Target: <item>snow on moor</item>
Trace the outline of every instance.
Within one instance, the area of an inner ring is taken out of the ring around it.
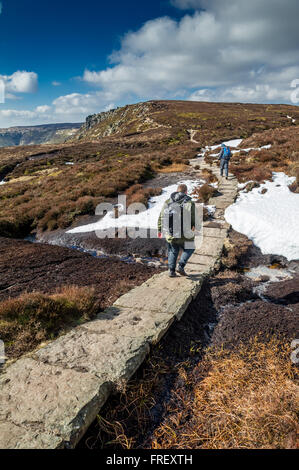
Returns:
[[[299,259],[299,212],[298,195],[291,192],[288,187],[296,178],[289,177],[283,173],[273,173],[273,182],[268,181],[248,193],[241,191],[237,201],[226,209],[225,214],[226,221],[237,231],[242,233],[252,240],[256,246],[260,248],[263,254],[274,254],[284,256],[289,260]],[[66,233],[82,233],[113,228],[127,227],[156,228],[159,215],[164,203],[176,189],[177,184],[163,188],[162,195],[149,199],[149,208],[140,214],[122,215],[116,220],[112,212],[108,212],[99,222],[74,228]],[[243,139],[236,139],[223,143],[236,149],[241,144]],[[187,185],[189,194],[201,181],[181,181]],[[208,150],[215,150],[219,145],[209,146],[198,156],[203,157]],[[266,145],[254,150],[269,149],[272,145]],[[211,214],[215,211],[214,206],[206,206]],[[238,185],[240,190],[247,185],[246,183]],[[248,152],[254,148],[241,149]],[[262,194],[263,188],[267,189],[266,193]],[[233,153],[239,151],[233,149]]]
[[[168,199],[170,198],[171,194],[177,190],[178,184],[186,184],[190,195],[194,189],[200,184],[205,182],[201,180],[194,181],[190,180],[186,180],[173,185],[168,186],[162,189],[162,193],[160,196],[156,196],[149,199],[148,209],[138,214],[124,214],[117,218],[114,218],[114,211],[108,212],[102,219],[95,223],[77,227],[67,232],[68,233],[81,233],[105,230],[113,228],[130,227],[144,229],[157,229],[158,219],[164,203]],[[211,214],[213,212],[214,206],[206,206]]]
[[[290,177],[281,172],[273,172],[273,182],[267,181],[258,188],[255,188],[249,192],[241,191],[237,201],[226,209],[225,216],[227,222],[231,224],[234,230],[246,235],[250,239],[260,248],[263,254],[274,254],[283,256],[290,260],[299,259],[299,195],[291,192],[288,187],[296,178]],[[267,189],[266,193],[262,194],[263,188]]]

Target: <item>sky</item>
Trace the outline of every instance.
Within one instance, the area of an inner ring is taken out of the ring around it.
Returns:
[[[298,0],[191,0],[136,1],[58,0],[0,0],[0,127],[84,121],[87,115],[104,111],[127,104],[156,99],[180,99],[198,101],[276,103],[299,104],[299,98],[299,4]]]

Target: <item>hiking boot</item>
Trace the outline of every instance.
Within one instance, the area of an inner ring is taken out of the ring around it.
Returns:
[[[180,275],[185,276],[187,276],[187,274],[182,266],[178,266],[177,271]]]
[[[174,278],[172,277],[176,277],[176,275],[175,271],[169,271],[169,277]]]

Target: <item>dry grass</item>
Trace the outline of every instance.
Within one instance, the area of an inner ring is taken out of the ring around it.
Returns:
[[[242,148],[255,147],[259,147],[270,144],[272,148],[259,150],[252,150],[246,154],[242,149],[239,153],[233,155],[231,162],[230,169],[238,179],[238,181],[243,182],[251,180],[259,182],[266,180],[272,180],[272,171],[281,171],[291,176],[295,176],[297,180],[290,189],[296,192],[298,191],[299,171],[299,149],[298,126],[293,126],[289,128],[280,128],[268,130],[259,134],[255,134],[242,142]]]
[[[209,371],[206,377],[197,383],[190,382],[190,378],[182,371],[183,380],[192,387],[192,394],[187,395],[183,392],[177,396],[177,402],[182,402],[173,409],[169,418],[155,431],[151,448],[200,448],[211,449],[234,448],[296,448],[296,433],[298,429],[298,422],[297,418],[299,409],[298,388],[294,380],[295,368],[290,359],[289,346],[284,346],[278,341],[273,339],[270,343],[266,344],[255,341],[235,352],[221,351],[208,353],[201,367],[205,367]],[[191,418],[184,422],[187,410]],[[184,409],[183,413],[178,412],[177,408]]]
[[[214,183],[218,183],[219,181],[218,179],[212,171],[213,170],[205,169],[201,171],[201,178],[205,180],[208,184]]]
[[[164,174],[169,173],[180,172],[184,172],[188,170],[189,168],[186,164],[178,163],[174,163],[170,165],[160,169],[158,169],[158,173],[162,173]]]
[[[147,439],[148,421],[152,419],[152,413],[157,413],[156,402],[164,382],[163,376],[177,372],[164,364],[161,357],[153,358],[144,370],[142,377],[137,378],[110,404],[106,407],[105,417],[99,416],[98,423],[100,432],[97,438],[97,446],[130,449],[140,446],[155,449],[220,449],[245,448],[249,449],[282,448],[295,448],[297,444],[296,435],[298,428],[298,387],[295,380],[295,368],[290,359],[290,347],[273,338],[268,344],[262,344],[256,339],[250,344],[234,351],[223,350],[209,351],[198,365],[191,369],[188,362],[178,364],[178,377],[165,407],[165,417],[160,416],[160,423]],[[87,445],[92,447],[94,440],[94,436],[87,441]]]
[[[207,184],[205,184],[194,189],[192,193],[192,195],[196,197],[196,202],[204,203],[206,204],[208,203],[210,198],[217,194],[217,189],[213,187],[206,183]]]
[[[132,186],[127,190],[125,192],[126,197],[127,195],[127,204],[129,205],[135,203],[141,203],[147,206],[149,199],[152,197],[161,195],[162,191],[162,188],[144,188],[141,184],[137,184]]]
[[[37,292],[23,294],[19,297],[6,300],[0,303],[0,336],[6,345],[6,354],[10,357],[18,357],[27,352],[33,349],[43,342],[55,338],[62,331],[68,327],[74,326],[90,319],[96,315],[99,305],[93,289],[85,287],[68,286],[59,289],[54,293],[49,295]]]

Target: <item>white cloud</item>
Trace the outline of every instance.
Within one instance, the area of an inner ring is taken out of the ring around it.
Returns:
[[[172,97],[178,89],[187,91],[214,88],[215,99],[227,89],[227,96],[243,97],[246,101],[250,101],[250,95],[263,101],[290,101],[290,82],[299,76],[298,59],[299,30],[297,24],[299,5],[298,0],[265,0],[261,2],[257,0],[220,0],[175,0],[175,6],[182,8],[193,8],[197,10],[191,15],[185,15],[179,22],[166,17],[148,21],[138,31],[129,33],[123,38],[120,50],[111,55],[111,66],[104,70],[96,71],[84,70],[83,81],[101,88],[103,92],[111,93],[113,100],[126,96],[136,95],[140,98],[158,99],[164,97]]]
[[[34,72],[21,71],[17,71],[10,75],[0,75],[0,79],[4,81],[6,90],[7,93],[11,92],[12,93],[33,93],[37,91],[38,85],[38,75]]]
[[[52,84],[52,85],[56,87],[61,86],[61,83],[57,81],[53,81]]]
[[[37,107],[36,108],[36,112],[39,113],[44,114],[52,109],[51,108],[51,107],[47,105],[42,105]]]
[[[16,126],[21,125],[33,125],[42,123],[83,122],[87,115],[109,110],[115,108],[115,104],[111,102],[110,94],[106,94],[101,92],[91,92],[93,93],[83,94],[75,93],[59,97],[53,101],[51,105],[41,105],[30,111],[26,110],[0,109],[0,127]]]
[[[172,0],[175,6],[189,11],[178,21],[168,17],[158,18],[147,22],[137,31],[126,34],[122,40],[120,49],[111,54],[109,67],[99,71],[85,70],[82,80],[91,86],[91,91],[87,93],[73,93],[59,97],[50,104],[43,104],[32,111],[20,111],[6,110],[0,111],[0,125],[30,124],[44,122],[72,122],[84,120],[87,115],[110,109],[125,102],[134,102],[146,99],[186,99],[208,101],[281,102],[291,102],[291,82],[299,77],[298,53],[299,39],[299,29],[297,25],[299,10],[299,0]],[[19,71],[10,76],[0,76],[5,81],[7,93],[13,94],[33,92],[37,89],[37,75],[33,72],[23,72]],[[58,86],[59,82],[53,81],[52,86]]]

